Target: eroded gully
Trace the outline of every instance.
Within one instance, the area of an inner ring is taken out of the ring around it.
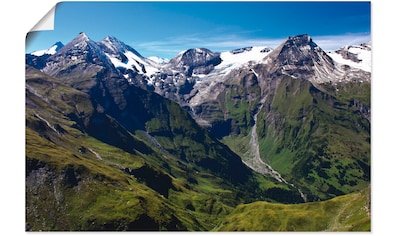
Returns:
[[[245,157],[244,163],[253,170],[266,176],[269,176],[294,188],[298,191],[302,199],[306,202],[306,197],[301,190],[294,185],[295,184],[290,183],[283,178],[280,173],[276,171],[269,165],[262,160],[260,156],[259,145],[257,131],[257,119],[258,115],[262,109],[266,99],[264,96],[261,100],[257,110],[254,116],[254,124],[251,130],[251,136],[249,144],[250,148],[246,154]]]

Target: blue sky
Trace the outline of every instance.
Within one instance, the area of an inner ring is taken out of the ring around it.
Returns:
[[[219,52],[249,46],[269,46],[274,48],[289,36],[307,33],[312,37],[315,42],[325,50],[334,50],[346,45],[363,43],[371,40],[371,2],[314,2],[310,1],[302,2],[272,2],[266,1],[240,2],[163,2],[62,2],[57,5],[55,16],[54,31],[41,31],[31,34],[26,45],[26,52],[30,52],[48,48],[57,41],[67,44],[81,32],[85,32],[93,41],[100,41],[108,35],[114,36],[134,48],[146,57],[153,56],[172,58],[180,52],[189,48],[204,47]]]

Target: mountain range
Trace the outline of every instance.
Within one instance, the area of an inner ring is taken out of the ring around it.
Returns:
[[[142,57],[139,52],[112,36],[108,36],[99,42],[95,42],[82,32],[68,44],[57,43],[47,50],[26,54],[26,230],[187,230],[191,231],[228,230],[251,230],[251,226],[231,228],[228,222],[251,221],[250,216],[240,220],[240,215],[256,209],[266,212],[263,202],[282,205],[280,214],[286,214],[309,204],[315,204],[326,212],[321,225],[301,225],[301,230],[310,231],[333,230],[370,230],[370,173],[371,153],[370,149],[371,99],[371,44],[345,46],[333,52],[325,52],[307,34],[289,37],[277,47],[248,47],[225,52],[214,52],[205,48],[188,49],[169,60]],[[340,201],[334,199],[351,199],[356,211],[343,203],[338,204],[353,220],[351,224],[331,213],[327,206]],[[270,228],[254,226],[252,230],[262,229],[287,231],[294,227],[271,226]],[[247,208],[239,204],[250,204]]]

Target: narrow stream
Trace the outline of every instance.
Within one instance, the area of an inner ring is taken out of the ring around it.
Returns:
[[[257,131],[257,119],[258,115],[262,109],[264,104],[266,100],[265,96],[261,101],[255,114],[254,115],[254,124],[251,130],[251,138],[249,143],[250,147],[249,151],[245,155],[245,160],[242,161],[249,167],[255,171],[264,175],[268,175],[279,181],[291,186],[297,189],[301,196],[305,203],[307,201],[305,196],[302,191],[291,183],[287,182],[281,175],[281,174],[276,171],[269,165],[262,160],[260,156],[259,145]],[[254,71],[255,75],[258,75],[255,73]]]

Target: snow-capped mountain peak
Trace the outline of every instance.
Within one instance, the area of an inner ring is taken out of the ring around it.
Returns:
[[[118,39],[112,36],[108,36],[98,43],[98,44],[110,61],[111,61],[115,68],[119,69],[119,70],[128,81],[130,82],[133,77],[137,74],[143,75],[147,78],[158,71],[160,66],[157,62],[151,60],[144,57],[138,52],[133,48],[127,45]]]
[[[42,56],[47,54],[48,55],[52,55],[54,54],[64,46],[61,42],[57,42],[48,49],[40,50],[36,51],[31,53],[31,55],[38,56]]]
[[[113,36],[108,36],[98,43],[100,44],[98,45],[103,46],[103,47],[108,53],[113,52],[111,53],[118,54],[123,53],[127,51],[129,51],[137,55],[138,57],[143,58],[143,56],[138,52],[134,49]]]
[[[210,61],[214,59],[219,57],[219,53],[216,53],[204,48],[193,48],[184,51],[180,53],[174,58],[170,61],[173,63],[177,66],[196,65],[201,65],[206,64]]]
[[[212,52],[211,50],[204,48],[193,48],[180,53],[170,61],[171,67],[178,70],[183,70],[184,74],[188,76],[195,74],[209,73],[213,68],[221,62],[220,53]]]
[[[332,54],[328,54],[317,45],[307,34],[290,37],[273,51],[266,60],[269,62],[268,67],[269,73],[276,73],[285,74],[298,79],[305,79],[317,84],[332,82],[334,83],[346,81],[354,81],[356,80],[367,81],[371,78],[367,73],[371,72],[366,68],[354,67],[353,64],[343,63],[342,55],[338,53],[338,55]],[[351,50],[359,50],[357,46]],[[342,52],[347,52],[348,50],[343,49]],[[370,68],[371,64],[367,67]]]
[[[59,72],[58,70],[66,64],[77,64],[83,62],[87,62],[84,66],[91,65],[94,71],[101,66],[109,68],[115,74],[127,80],[130,84],[156,92],[175,101],[193,105],[197,104],[217,93],[212,94],[210,87],[218,88],[228,80],[233,78],[242,73],[253,73],[261,83],[262,78],[284,75],[297,79],[304,79],[316,84],[331,82],[336,83],[354,81],[369,81],[371,68],[371,44],[364,44],[357,46],[348,46],[334,52],[326,53],[307,34],[289,37],[274,49],[264,46],[251,46],[223,52],[214,52],[205,48],[194,48],[183,51],[169,61],[155,57],[145,58],[134,49],[111,35],[98,42],[93,42],[85,33],[80,33],[75,39],[48,59],[40,61],[32,55],[26,61],[36,67],[51,75]],[[82,69],[83,73],[89,73],[87,69]]]
[[[92,40],[83,32],[80,32],[82,33],[78,33],[80,34],[74,38],[71,43],[75,46],[77,46],[81,44],[86,44]]]

